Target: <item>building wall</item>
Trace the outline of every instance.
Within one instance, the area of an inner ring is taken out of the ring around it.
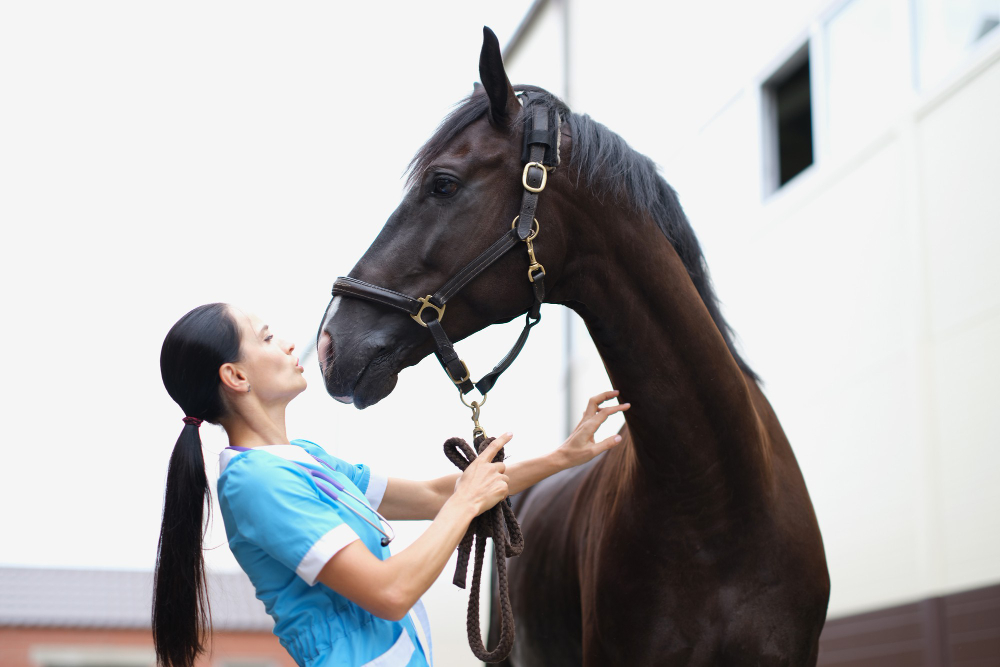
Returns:
[[[925,70],[920,87],[891,78],[917,49],[907,36],[915,3],[889,0],[882,5],[774,0],[757,3],[616,3],[614,12],[592,0],[548,3],[568,13],[568,87],[571,107],[599,119],[657,162],[678,193],[704,248],[723,306],[795,449],[819,517],[832,577],[831,617],[1000,582],[1000,488],[990,481],[1000,467],[1000,428],[991,417],[1000,396],[1000,354],[992,343],[1000,333],[1000,265],[992,259],[1000,250],[1000,89],[1000,31],[996,30],[931,81]],[[773,195],[765,190],[760,85],[807,39],[811,43],[816,163]],[[580,324],[576,324],[571,362],[574,395],[586,395],[608,380]],[[888,91],[853,89],[841,74],[857,64],[840,58],[841,27],[848,34],[850,51],[866,54],[860,66],[879,68]],[[509,59],[520,80],[530,83],[530,43],[516,46]],[[871,20],[886,26],[886,42],[860,40],[848,29]],[[555,42],[541,27],[526,37],[532,41]],[[549,19],[549,32],[564,24]]]
[[[110,630],[3,627],[0,631],[0,665],[10,667],[155,667],[155,658],[149,629]],[[294,667],[295,663],[270,632],[218,632],[213,632],[211,652],[198,660],[197,667]]]

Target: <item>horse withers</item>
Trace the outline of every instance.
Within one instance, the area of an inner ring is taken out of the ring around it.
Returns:
[[[543,226],[533,246],[545,269],[545,302],[569,306],[584,319],[615,387],[630,404],[622,444],[589,464],[545,480],[516,500],[525,540],[523,555],[508,562],[517,637],[509,665],[815,665],[829,597],[829,579],[821,536],[802,475],[784,433],[754,374],[737,352],[709,280],[700,246],[675,194],[649,159],[633,151],[620,137],[536,87],[510,87],[495,36],[487,28],[480,58],[481,87],[459,105],[412,161],[407,193],[349,277],[413,296],[431,294],[507,230],[521,207],[525,115],[517,91],[531,90],[534,104],[547,104],[559,121],[558,166],[550,172],[536,215]],[[319,336],[320,361],[329,394],[362,409],[391,393],[399,372],[435,350],[430,335],[409,316],[373,302],[337,296],[326,310]],[[524,314],[534,305],[525,252],[506,253],[452,298],[442,324],[452,341]]]

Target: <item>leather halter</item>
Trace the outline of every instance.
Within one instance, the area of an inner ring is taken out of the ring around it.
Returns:
[[[534,217],[539,194],[546,186],[548,172],[559,164],[558,154],[560,122],[557,112],[545,104],[537,93],[521,92],[520,97],[526,114],[522,155],[522,184],[524,188],[520,212],[513,222],[511,229],[451,278],[433,294],[417,298],[350,277],[338,277],[333,286],[332,295],[363,299],[405,312],[418,324],[429,329],[436,347],[435,355],[463,396],[475,388],[485,397],[501,375],[514,361],[525,345],[531,328],[540,321],[540,307],[545,297],[544,268],[535,258],[533,242],[539,231],[538,221]],[[441,323],[447,302],[464,287],[521,242],[526,243],[529,259],[528,278],[533,290],[534,302],[527,312],[525,325],[514,346],[495,368],[476,383],[471,382],[468,367],[457,354]],[[474,421],[478,418],[477,402],[473,403]],[[432,319],[424,319],[429,314],[435,315]]]

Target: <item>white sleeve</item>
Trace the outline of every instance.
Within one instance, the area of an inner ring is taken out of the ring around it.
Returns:
[[[296,568],[296,574],[311,586],[315,584],[321,570],[333,556],[345,547],[360,538],[348,524],[340,524],[325,534],[311,547]]]
[[[364,495],[373,509],[377,510],[381,503],[387,487],[388,478],[372,471],[370,474],[370,479]]]

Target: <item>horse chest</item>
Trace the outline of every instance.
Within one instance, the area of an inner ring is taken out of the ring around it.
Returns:
[[[744,549],[740,558],[733,558],[728,550],[705,540],[697,530],[683,531],[648,518],[647,512],[631,506],[609,513],[607,502],[581,502],[581,498],[591,498],[587,484],[594,476],[583,473],[542,486],[518,506],[527,545],[521,557],[510,560],[511,594],[515,609],[517,634],[511,665],[615,665],[619,664],[714,665],[736,645],[759,664],[790,664],[785,657],[774,655],[768,645],[770,633],[761,631],[761,626],[787,626],[788,618],[769,618],[767,610],[788,606],[772,604],[781,591],[771,590],[761,594],[759,573],[750,577],[744,570],[759,559]]]

